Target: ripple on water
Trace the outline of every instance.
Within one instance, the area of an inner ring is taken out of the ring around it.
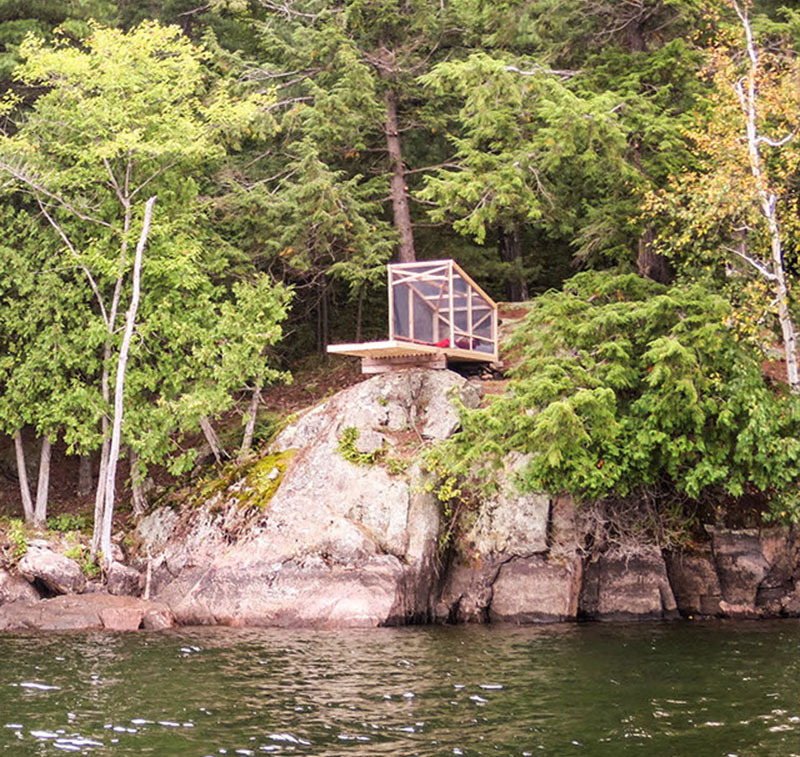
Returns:
[[[146,753],[170,755],[253,754],[361,755],[524,754],[572,755],[579,751],[597,757],[655,754],[719,755],[720,742],[739,757],[792,753],[800,727],[794,682],[800,675],[800,631],[796,625],[673,625],[644,627],[578,626],[524,629],[449,628],[330,633],[188,629],[156,635],[71,634],[40,638],[34,646],[26,636],[0,635],[0,680],[16,682],[0,689],[0,709],[6,722],[0,733],[0,750],[47,754],[63,751],[114,757]]]

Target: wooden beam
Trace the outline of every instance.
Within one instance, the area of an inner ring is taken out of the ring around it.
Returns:
[[[447,367],[447,357],[443,354],[414,355],[390,357],[362,357],[361,365],[362,373],[367,374],[374,374],[385,373],[408,368],[425,368],[441,370]]]

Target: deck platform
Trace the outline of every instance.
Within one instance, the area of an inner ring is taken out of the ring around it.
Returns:
[[[486,356],[477,354],[473,351],[469,350],[414,343],[402,340],[393,339],[378,341],[329,345],[327,349],[329,353],[360,357],[362,361],[362,372],[366,374],[389,372],[400,368],[423,367],[445,370],[448,360],[455,362],[486,362]]]

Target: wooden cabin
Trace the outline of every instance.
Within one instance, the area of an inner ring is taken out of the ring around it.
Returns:
[[[481,362],[496,363],[498,359],[498,328],[497,305],[452,259],[388,265],[389,339],[382,341],[331,345],[327,348],[329,353],[359,356],[362,360],[362,373],[379,373],[406,367],[446,368],[449,362]]]

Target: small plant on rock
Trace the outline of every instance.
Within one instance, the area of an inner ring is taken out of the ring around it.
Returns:
[[[100,568],[91,558],[89,551],[85,545],[79,544],[75,544],[63,552],[64,556],[76,561],[88,579],[93,579],[100,575]]]
[[[360,430],[356,427],[346,427],[339,438],[337,450],[344,459],[352,463],[359,465],[371,465],[376,463],[384,454],[384,450],[380,449],[369,452],[360,452],[357,446],[357,441],[360,435]]]
[[[20,560],[27,553],[28,547],[28,536],[24,522],[20,519],[12,519],[8,521],[8,529],[7,534],[9,540],[13,546],[12,556],[15,561]]]

